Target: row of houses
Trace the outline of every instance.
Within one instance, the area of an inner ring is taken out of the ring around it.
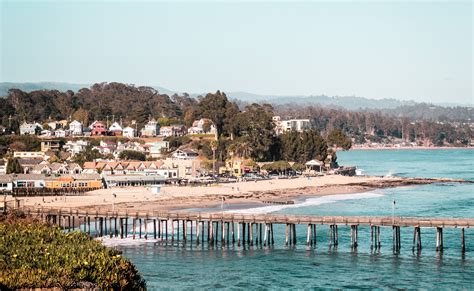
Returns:
[[[174,179],[190,179],[199,176],[202,170],[200,161],[195,159],[191,160],[180,160],[170,158],[156,161],[103,161],[87,162],[84,164],[82,173],[100,173],[105,176],[122,175],[159,176],[163,178]]]
[[[149,120],[139,132],[135,122],[131,122],[135,127],[128,126],[124,127],[121,122],[114,122],[109,126],[101,121],[95,121],[87,127],[77,120],[72,121],[68,125],[63,123],[54,123],[54,129],[52,123],[48,123],[48,129],[46,129],[40,124],[36,122],[32,123],[23,122],[20,126],[20,135],[40,135],[46,137],[93,136],[121,136],[130,138],[139,137],[150,137],[161,136],[165,137],[201,134],[216,134],[216,129],[213,123],[208,119],[205,118],[194,121],[191,127],[187,128],[183,125],[178,124],[167,126],[160,126],[158,122],[154,119]]]

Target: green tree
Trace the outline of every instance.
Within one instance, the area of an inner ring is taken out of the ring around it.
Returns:
[[[248,144],[249,152],[250,157],[257,161],[265,161],[272,160],[276,154],[272,147],[276,141],[274,134],[274,127],[272,119],[273,114],[272,107],[267,105],[251,104],[253,105],[246,106],[245,110],[242,114],[242,119],[247,122],[241,124],[242,132],[242,137],[240,141]]]
[[[327,137],[327,141],[331,146],[335,146],[340,147],[346,150],[350,149],[352,145],[352,142],[350,138],[340,129],[334,129],[329,133]]]
[[[146,159],[146,155],[143,153],[138,151],[128,150],[124,150],[119,154],[119,158],[125,160],[134,160],[145,161]]]
[[[85,162],[88,162],[93,161],[96,159],[101,159],[105,157],[96,149],[91,148],[93,147],[92,145],[88,145],[85,149],[85,150],[78,154],[74,156],[73,161],[81,166],[83,166]]]
[[[18,158],[11,158],[9,159],[8,159],[6,171],[7,174],[19,173],[23,173],[23,169],[18,160]]]

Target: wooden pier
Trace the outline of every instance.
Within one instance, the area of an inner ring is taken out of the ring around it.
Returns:
[[[306,225],[306,245],[311,246],[316,246],[317,226],[325,225],[329,226],[329,246],[335,246],[339,245],[339,226],[350,226],[350,247],[355,250],[359,245],[359,227],[370,227],[370,245],[372,249],[381,249],[380,230],[382,226],[392,228],[392,247],[395,253],[401,250],[401,228],[413,228],[413,242],[412,249],[421,250],[422,246],[421,234],[423,229],[432,228],[436,229],[436,251],[443,251],[443,228],[455,228],[460,229],[460,250],[465,253],[465,229],[474,227],[474,218],[439,218],[336,216],[280,215],[267,214],[263,215],[218,213],[178,212],[165,212],[161,211],[151,212],[117,212],[107,211],[93,212],[74,209],[58,209],[34,208],[22,207],[23,211],[33,216],[56,225],[67,231],[79,230],[93,237],[100,237],[107,236],[119,238],[147,239],[151,238],[163,241],[193,241],[198,245],[205,242],[214,245],[218,243],[223,246],[232,244],[254,246],[271,246],[275,244],[274,225],[285,225],[285,245],[297,245],[296,225]]]

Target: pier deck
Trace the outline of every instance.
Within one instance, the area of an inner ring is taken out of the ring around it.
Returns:
[[[474,227],[474,218],[404,217],[395,216],[391,217],[367,216],[321,216],[299,215],[261,214],[239,214],[220,212],[209,213],[176,211],[88,211],[76,209],[59,209],[23,207],[22,210],[32,215],[57,225],[67,230],[73,230],[78,229],[91,235],[91,220],[94,225],[92,232],[92,236],[129,237],[131,228],[133,238],[147,238],[151,234],[155,239],[168,240],[193,240],[193,227],[195,231],[194,238],[197,244],[206,241],[211,244],[218,241],[224,245],[229,243],[270,245],[274,244],[273,225],[286,225],[285,244],[289,245],[296,244],[296,225],[307,225],[307,245],[316,245],[316,226],[321,225],[328,225],[330,230],[330,245],[338,245],[338,226],[350,226],[351,247],[358,248],[358,227],[371,227],[371,247],[380,248],[380,227],[391,227],[393,232],[393,248],[395,252],[401,249],[400,227],[410,227],[414,228],[413,237],[413,249],[422,249],[420,228],[436,228],[436,250],[441,251],[443,247],[443,228],[457,228],[461,230],[461,250],[465,253],[465,240],[464,229]],[[151,223],[152,230],[147,229]]]

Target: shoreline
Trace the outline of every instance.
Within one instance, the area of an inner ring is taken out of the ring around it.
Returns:
[[[432,147],[423,146],[409,147],[411,146],[395,147],[396,146],[390,147],[386,147],[376,146],[372,147],[368,146],[362,146],[360,147],[356,146],[352,146],[348,151],[369,150],[473,150],[474,146],[458,147],[440,147],[436,146]]]
[[[220,206],[223,202],[227,205],[251,205],[255,207],[277,205],[271,202],[293,201],[300,198],[361,193],[380,189],[416,185],[423,185],[437,183],[474,183],[474,182],[457,179],[437,178],[412,178],[365,176],[355,176],[351,177],[335,175],[327,175],[322,177],[268,180],[255,182],[240,182],[207,186],[163,186],[159,195],[152,194],[149,188],[143,187],[130,187],[95,190],[80,196],[32,197],[21,198],[26,206],[53,208],[73,208],[90,211],[103,210],[125,210],[131,213],[135,211],[179,211],[193,209],[215,208]]]

